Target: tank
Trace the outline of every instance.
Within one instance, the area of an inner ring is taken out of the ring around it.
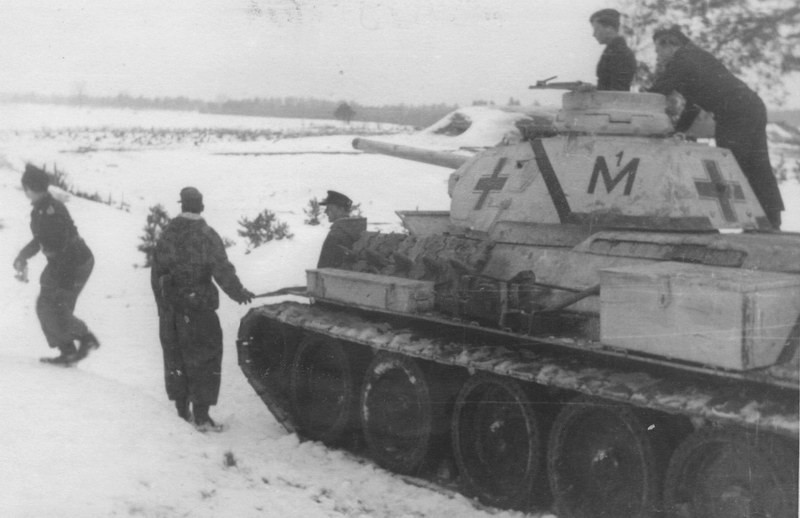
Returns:
[[[303,438],[354,449],[390,471],[437,480],[495,508],[550,509],[559,517],[797,517],[798,383],[800,332],[800,234],[773,230],[731,151],[673,136],[664,96],[653,94],[567,91],[557,116],[526,127],[522,137],[467,156],[357,139],[354,148],[454,168],[449,181],[450,211],[400,211],[406,233],[364,232],[340,268],[307,270],[306,303],[288,301],[252,308],[241,321],[237,343],[239,363],[251,385],[280,423]]]

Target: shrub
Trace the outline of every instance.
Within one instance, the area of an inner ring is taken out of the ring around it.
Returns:
[[[92,193],[77,188],[69,182],[67,173],[61,170],[54,163],[54,170],[53,174],[47,173],[50,178],[52,185],[61,189],[77,197],[91,201],[105,204],[127,212],[130,212],[130,206],[126,201],[116,202],[109,193],[104,200],[101,194],[96,191]]]
[[[350,213],[350,217],[362,217],[363,215],[361,208],[361,203],[353,203],[351,207]]]
[[[322,210],[318,199],[315,197],[309,200],[309,207],[303,210],[307,217],[307,218],[304,222],[309,225],[319,225],[320,221],[319,219],[322,213]]]
[[[65,172],[61,171],[54,164],[54,172],[51,176],[51,184],[56,187],[60,188],[67,192],[71,192],[72,188],[67,179],[67,176]]]
[[[274,239],[278,240],[286,238],[289,239],[293,237],[287,224],[278,220],[273,212],[265,209],[253,220],[244,217],[237,222],[243,228],[237,231],[240,236],[246,238],[248,242],[248,251]]]
[[[144,233],[140,238],[140,243],[137,249],[144,253],[146,257],[145,267],[152,267],[153,258],[155,251],[157,241],[170,221],[170,217],[163,207],[160,204],[152,206],[146,220],[146,224],[144,228]]]

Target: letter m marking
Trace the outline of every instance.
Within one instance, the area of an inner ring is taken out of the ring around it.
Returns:
[[[603,156],[598,156],[595,163],[588,189],[588,194],[594,194],[599,176],[603,176],[602,177],[607,193],[609,193],[626,177],[626,181],[624,191],[624,195],[629,195],[632,189],[639,162],[639,158],[634,158],[624,166],[616,176],[612,178],[605,159]]]

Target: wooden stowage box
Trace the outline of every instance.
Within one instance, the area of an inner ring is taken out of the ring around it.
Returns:
[[[666,262],[646,266],[624,267],[601,270],[601,341],[607,345],[729,369],[744,370],[773,365],[778,357],[800,313],[800,276],[778,273]]]
[[[434,286],[433,282],[327,268],[307,270],[307,285],[309,296],[354,304],[361,306],[408,313],[413,313],[432,310],[434,302]]]

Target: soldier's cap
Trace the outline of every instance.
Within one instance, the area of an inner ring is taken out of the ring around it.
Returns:
[[[608,8],[602,9],[592,14],[590,18],[590,22],[596,22],[602,25],[612,27],[618,29],[620,24],[621,13],[615,9]]]
[[[25,167],[21,180],[22,185],[35,192],[43,192],[47,190],[50,180],[47,174],[44,170],[32,165],[28,163]]]
[[[189,186],[184,188],[180,191],[180,202],[184,203],[192,201],[198,201],[202,203],[203,197],[199,190],[194,187]]]
[[[352,200],[344,194],[334,191],[328,189],[326,198],[319,202],[320,205],[336,205],[342,207],[347,210],[351,209],[352,204]]]
[[[678,25],[673,25],[668,28],[662,28],[655,31],[653,35],[653,41],[657,42],[663,38],[673,43],[684,45],[690,41],[688,37],[683,33]]]

